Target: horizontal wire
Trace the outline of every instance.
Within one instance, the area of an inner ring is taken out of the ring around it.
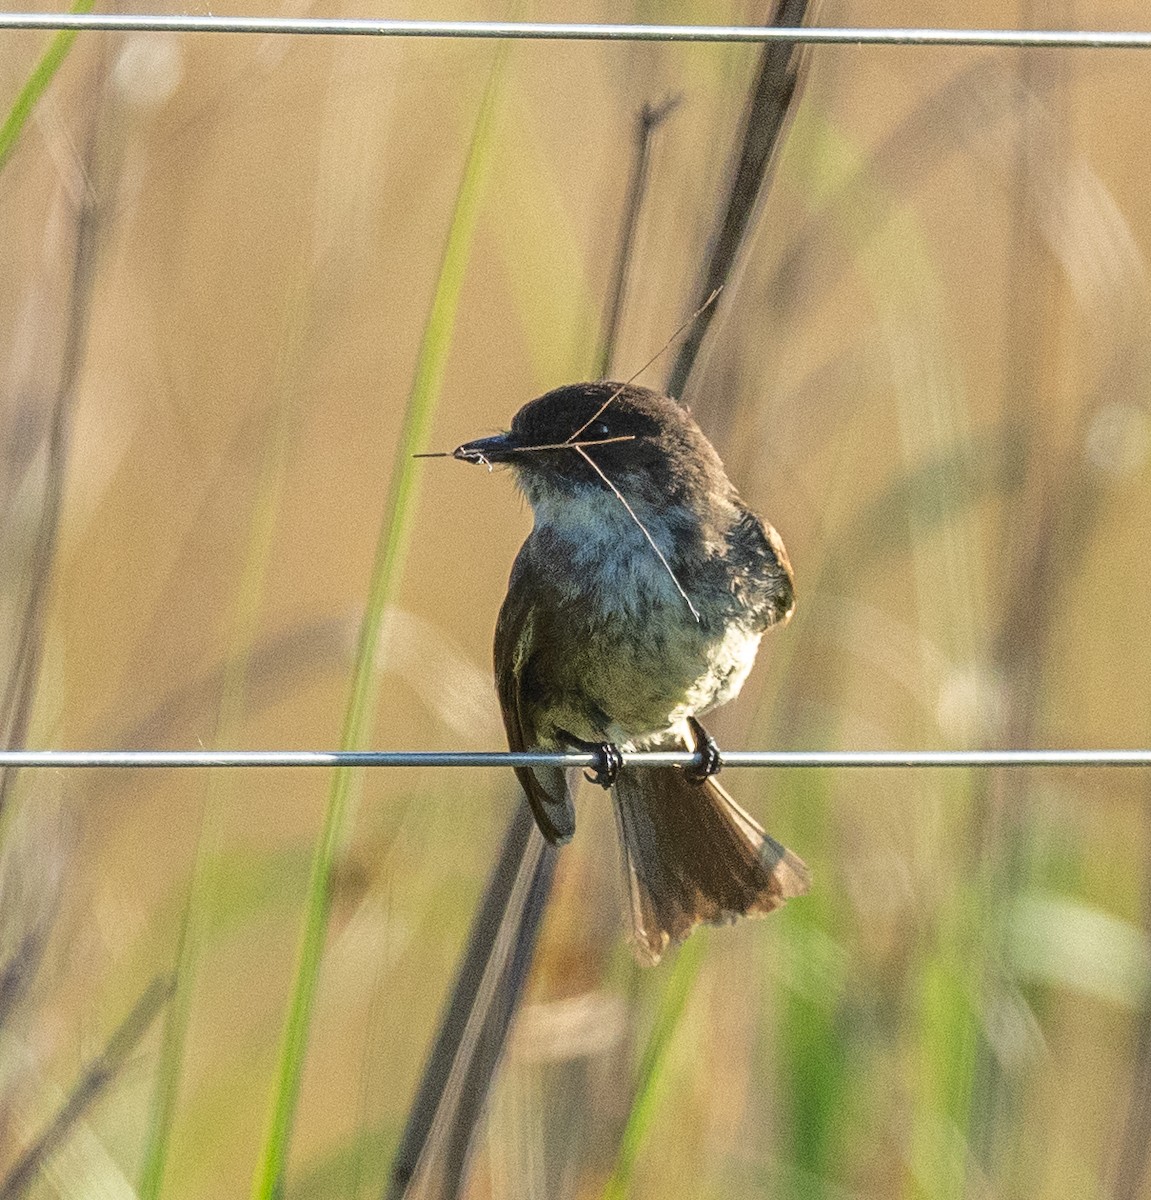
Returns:
[[[0,767],[112,768],[309,767],[593,767],[599,764],[598,754],[582,752],[305,751],[268,750],[244,751],[146,751],[0,750]],[[1036,750],[948,751],[936,750],[776,751],[723,751],[722,762],[725,767],[836,768],[1068,767],[1151,767],[1151,749]],[[623,752],[624,765],[636,767],[699,766],[701,759],[696,753],[662,752]]]
[[[781,27],[492,21],[408,20],[376,18],[255,17],[179,14],[9,13],[0,13],[0,29],[51,30],[84,30],[364,36],[733,43],[798,42],[813,44],[855,44],[1141,49],[1151,48],[1151,31],[1110,31],[840,27]]]

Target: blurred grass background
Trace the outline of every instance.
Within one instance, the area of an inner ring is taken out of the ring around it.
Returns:
[[[54,747],[326,747],[338,744],[374,551],[452,212],[497,47],[480,42],[100,34],[77,39],[0,174],[0,665],[8,741]],[[797,570],[799,609],[714,732],[728,747],[1139,746],[1148,744],[1149,343],[1146,56],[1137,53],[820,48],[739,276],[724,296],[687,399],[749,501],[782,530]],[[641,972],[623,945],[615,830],[603,796],[586,794],[467,1194],[478,1197],[948,1197],[1151,1197],[1147,779],[1144,772],[890,772],[733,773],[732,791],[815,869],[815,890],[768,921],[703,934],[685,962]],[[307,893],[330,784],[321,772],[66,772],[5,778],[0,893],[0,1162],[17,1162],[154,979],[175,968],[195,890],[202,905],[162,1195],[247,1195],[262,1150]],[[691,310],[758,53],[754,47],[527,43],[510,46],[495,101],[486,177],[427,448],[442,449],[503,425],[527,398],[592,371],[640,105],[684,96],[657,136],[615,372],[638,368]],[[485,875],[517,794],[510,774],[387,771],[363,774],[351,795],[286,1184],[291,1198],[378,1196]],[[408,557],[379,639],[372,746],[487,749],[503,745],[488,650],[507,571],[530,518],[506,478],[435,461],[421,467]],[[163,1038],[158,1022],[37,1175],[34,1196],[132,1196],[141,1182]],[[1141,5],[849,4],[822,6],[823,24],[1140,27]],[[561,11],[404,10],[385,15],[755,23],[767,14],[751,5],[686,3],[621,10],[580,2]],[[0,34],[0,112],[10,110],[48,44],[47,35]]]

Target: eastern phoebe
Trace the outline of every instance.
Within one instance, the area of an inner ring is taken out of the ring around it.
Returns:
[[[809,888],[809,871],[799,858],[766,834],[715,780],[720,754],[696,718],[735,696],[751,669],[763,632],[788,620],[793,610],[792,571],[782,542],[772,527],[744,506],[711,443],[677,401],[644,388],[603,382],[564,386],[529,402],[514,416],[510,432],[460,445],[453,456],[467,462],[509,465],[534,512],[534,527],[516,558],[497,625],[494,652],[497,686],[510,749],[592,749],[601,755],[593,780],[612,788],[630,892],[637,952],[652,963],[699,924],[765,914]],[[574,833],[573,772],[547,767],[516,769],[540,829],[551,843],[565,843]],[[688,749],[702,754],[703,768],[620,768],[619,749]]]

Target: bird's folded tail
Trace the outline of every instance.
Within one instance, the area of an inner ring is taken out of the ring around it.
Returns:
[[[680,769],[673,767],[623,771],[614,786],[618,822],[631,901],[636,951],[643,960],[656,963],[668,945],[680,942],[700,923],[727,923],[741,916],[762,916],[809,889],[810,873],[801,859],[769,836],[712,777],[700,784],[688,779]]]

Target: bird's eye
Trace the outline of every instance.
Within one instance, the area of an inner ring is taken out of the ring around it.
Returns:
[[[604,421],[596,421],[589,426],[587,432],[597,438],[610,436],[610,431],[609,427]]]

